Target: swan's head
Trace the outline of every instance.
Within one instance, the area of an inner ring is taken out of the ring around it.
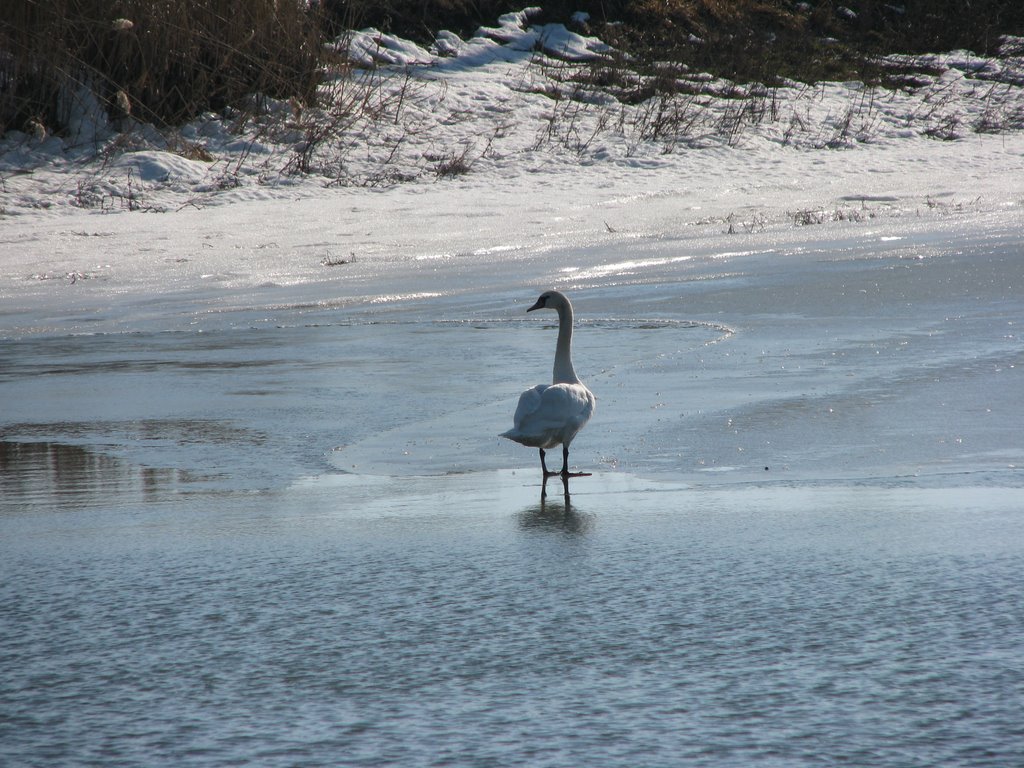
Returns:
[[[544,293],[539,297],[535,304],[528,309],[527,312],[545,308],[557,310],[562,306],[570,306],[568,298],[563,294],[558,291],[552,290]]]

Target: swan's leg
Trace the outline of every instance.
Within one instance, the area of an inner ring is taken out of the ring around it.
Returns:
[[[545,456],[546,455],[544,449],[539,449],[540,456],[542,467],[543,477],[545,478],[553,476],[560,474],[559,472],[555,472],[551,471],[546,467]]]
[[[569,472],[568,467],[568,446],[563,443],[563,466],[560,474],[563,478],[574,477],[582,477],[591,476],[591,473],[580,472],[574,473]]]

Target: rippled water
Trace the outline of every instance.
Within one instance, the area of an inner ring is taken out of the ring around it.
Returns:
[[[282,491],[174,495],[164,485],[149,502],[141,492],[121,507],[79,505],[59,511],[26,505],[5,511],[0,606],[3,646],[0,763],[11,765],[454,765],[481,766],[860,765],[883,766],[1020,765],[1024,759],[1024,604],[1018,584],[1024,564],[1024,515],[1016,491],[853,488],[695,490],[613,474],[576,480],[570,505],[553,490],[543,504],[531,475],[499,472],[404,480],[323,475]],[[77,465],[95,485],[80,491],[79,503],[146,481],[112,459]],[[55,460],[40,448],[38,462]]]

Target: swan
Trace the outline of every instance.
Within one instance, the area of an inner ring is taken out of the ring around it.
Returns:
[[[559,474],[563,477],[578,476],[583,473],[571,474],[568,470],[568,455],[570,443],[591,418],[596,406],[596,397],[578,378],[571,361],[571,340],[573,328],[573,310],[569,299],[562,293],[553,290],[543,293],[527,312],[545,308],[558,311],[559,325],[554,361],[552,384],[540,384],[521,393],[515,413],[513,428],[499,435],[526,446],[538,448],[544,478]],[[563,465],[560,473],[548,471],[545,461],[545,450],[562,444]]]

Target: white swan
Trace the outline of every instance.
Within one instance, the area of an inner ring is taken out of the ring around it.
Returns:
[[[545,308],[557,310],[559,320],[559,328],[555,352],[552,384],[540,384],[522,393],[514,417],[514,427],[500,435],[527,446],[538,448],[544,477],[560,474],[564,477],[574,476],[568,472],[568,457],[569,445],[576,435],[587,423],[595,410],[596,398],[576,375],[571,358],[571,341],[573,326],[573,311],[569,299],[560,292],[552,290],[542,294],[537,301],[527,312]],[[544,450],[562,444],[563,465],[560,473],[547,471]]]

